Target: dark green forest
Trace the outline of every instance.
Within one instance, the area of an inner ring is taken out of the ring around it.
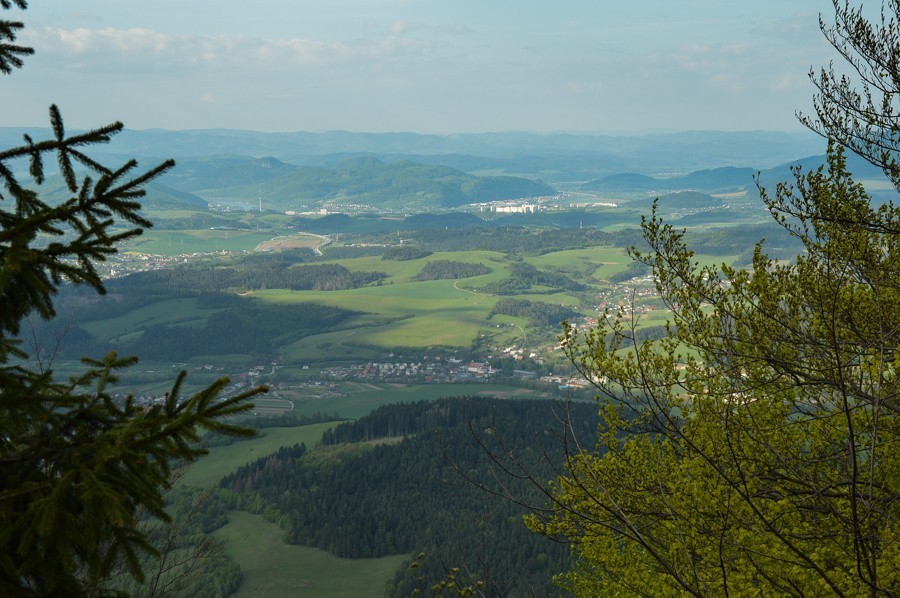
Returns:
[[[587,288],[584,284],[580,283],[561,273],[542,270],[523,262],[518,262],[511,265],[511,276],[500,281],[479,287],[479,291],[500,295],[513,295],[523,293],[532,293],[537,292],[531,287],[535,286],[548,287],[544,292],[551,293],[565,290],[579,292]]]
[[[49,322],[31,321],[31,339],[35,346],[57,352],[58,357],[76,359],[83,355],[98,355],[113,350],[125,354],[140,354],[145,359],[167,362],[188,360],[197,356],[233,354],[270,355],[285,342],[338,327],[357,312],[309,302],[301,309],[288,305],[260,303],[234,294],[209,291],[175,293],[171,295],[153,296],[136,290],[113,301],[79,301],[77,292],[70,297],[67,306],[56,319]],[[200,314],[186,316],[178,322],[167,324],[136,325],[135,332],[121,329],[119,338],[112,339],[91,334],[83,325],[75,324],[95,319],[112,318],[157,300],[184,298],[195,302]]]
[[[562,321],[576,316],[578,312],[571,307],[541,302],[536,302],[520,299],[502,298],[494,306],[491,314],[500,314],[526,318],[537,326],[559,326]]]
[[[382,260],[406,261],[424,258],[429,256],[433,252],[424,250],[419,247],[408,245],[400,245],[398,246],[385,248],[382,254]]]
[[[465,278],[487,274],[492,270],[480,263],[471,263],[446,260],[435,260],[426,263],[422,270],[411,279],[418,281]]]
[[[139,339],[122,347],[125,351],[135,353],[139,351],[147,360],[185,360],[201,355],[244,354],[253,355],[271,355],[275,348],[291,340],[333,328],[356,313],[329,306],[308,303],[301,309],[284,305],[259,306],[246,299],[240,308],[225,309],[212,313],[201,327],[194,328],[187,326],[154,325],[147,328]]]
[[[213,264],[142,272],[111,282],[109,286],[111,291],[120,290],[133,292],[137,289],[147,289],[154,293],[217,290],[255,290],[273,288],[328,291],[358,288],[376,282],[386,276],[380,272],[352,272],[338,264],[291,265],[289,260],[278,256],[269,260],[260,259],[254,256],[248,256],[239,264],[232,266],[217,266]]]
[[[430,228],[401,229],[403,239],[412,242],[422,250],[431,252],[480,250],[495,251],[520,255],[539,255],[571,249],[601,246],[623,247],[642,246],[644,242],[637,225],[640,217],[634,217],[635,227],[609,232],[590,227],[579,228],[577,214],[573,222],[560,226],[550,224],[527,226],[516,224],[503,225],[493,222],[468,223],[460,228],[437,226]],[[741,226],[731,226],[720,217],[715,226],[687,230],[687,238],[697,253],[716,255],[731,255],[749,251],[763,238],[770,252],[789,255],[801,249],[800,243],[775,223],[746,223],[743,216],[736,215],[730,221]],[[392,246],[398,242],[396,223],[390,232],[372,232],[356,231],[352,237],[341,235],[345,243],[352,239],[367,243],[379,243]],[[383,254],[388,249],[377,247],[328,247],[323,252],[331,259]],[[687,226],[692,218],[703,218],[701,214],[680,217],[672,221]],[[364,222],[364,219],[340,215],[349,222]],[[446,219],[446,215],[431,216],[437,220]],[[558,218],[565,218],[567,214],[560,214]]]
[[[544,499],[541,488],[563,462],[563,447],[575,437],[588,438],[597,425],[597,407],[592,403],[510,400],[471,397],[386,406],[357,421],[344,423],[324,435],[321,447],[308,453],[302,445],[282,450],[236,471],[222,480],[223,495],[233,507],[260,513],[281,525],[287,542],[315,546],[346,558],[373,557],[394,554],[425,554],[416,570],[400,570],[387,594],[407,596],[418,586],[417,575],[436,584],[452,566],[472,573],[471,582],[482,580],[491,595],[524,596],[559,594],[552,582],[552,573],[568,562],[568,547],[529,533],[522,521],[528,504],[539,505]]]

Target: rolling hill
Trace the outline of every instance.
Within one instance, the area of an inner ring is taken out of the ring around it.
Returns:
[[[581,189],[596,192],[628,192],[667,193],[681,191],[698,191],[706,193],[731,192],[751,189],[755,187],[757,175],[763,186],[774,186],[777,182],[792,181],[791,168],[798,166],[807,171],[817,168],[825,162],[825,155],[815,155],[792,161],[772,168],[760,170],[755,168],[728,166],[694,171],[684,175],[667,177],[655,177],[631,172],[611,175],[589,181],[581,185]],[[879,178],[883,175],[880,170],[857,156],[850,154],[847,158],[848,167],[857,179]]]
[[[406,160],[387,163],[370,156],[351,158],[330,167],[295,166],[271,157],[259,158],[240,156],[219,155],[202,158],[190,158],[179,161],[178,168],[163,179],[167,185],[193,193],[211,202],[240,202],[255,203],[260,198],[266,208],[281,210],[303,210],[346,205],[367,206],[378,210],[421,211],[452,208],[469,203],[554,195],[556,190],[540,181],[510,176],[476,176],[445,166],[423,164]]]

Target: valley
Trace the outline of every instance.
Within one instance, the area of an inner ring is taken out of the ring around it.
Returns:
[[[900,1],[799,3],[655,2],[310,2],[55,3],[0,0],[0,316],[0,596],[220,598],[318,597],[889,596],[900,591],[900,217]]]
[[[584,179],[522,188],[516,173],[470,156],[466,165],[491,179],[457,175],[451,187],[433,186],[443,166],[420,167],[387,157],[322,159],[322,167],[292,166],[275,158],[213,157],[189,159],[179,174],[151,187],[145,213],[154,225],[99,265],[108,294],[99,298],[76,287],[61,288],[54,321],[29,321],[29,363],[69,376],[83,371],[82,355],[139,355],[138,365],[119,372],[115,396],[150,410],[163,402],[178,371],[187,371],[183,397],[225,376],[224,398],[264,384],[269,390],[238,423],[257,428],[257,436],[240,442],[210,434],[201,441],[210,451],[181,477],[169,500],[172,511],[180,514],[202,497],[195,537],[227,539],[224,551],[191,586],[193,596],[259,596],[278,591],[307,595],[402,595],[447,577],[447,563],[465,567],[465,583],[482,581],[501,594],[554,593],[551,572],[568,567],[567,551],[529,532],[522,523],[523,510],[505,497],[540,505],[543,485],[560,465],[561,437],[589,438],[595,433],[596,389],[559,350],[563,320],[585,332],[601,324],[608,314],[624,313],[641,339],[660,338],[670,317],[646,265],[632,260],[630,249],[643,250],[639,223],[654,209],[668,223],[685,230],[698,265],[747,265],[760,238],[772,256],[794,256],[798,243],[770,221],[748,170],[729,167],[665,177],[580,172]],[[761,176],[774,180],[789,171],[776,165]],[[303,199],[315,179],[321,201]],[[409,194],[426,179],[428,192]],[[475,536],[481,549],[465,548]],[[484,460],[485,450],[504,461]]]

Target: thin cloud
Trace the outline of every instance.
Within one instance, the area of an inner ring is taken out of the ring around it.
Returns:
[[[136,70],[179,69],[192,67],[213,68],[226,68],[240,66],[275,69],[289,67],[324,66],[355,61],[388,59],[397,56],[420,53],[431,46],[428,42],[394,36],[377,38],[352,43],[330,42],[299,38],[283,39],[264,39],[241,36],[192,36],[165,34],[146,29],[97,29],[81,28],[75,29],[46,28],[30,33],[28,42],[41,49],[41,53],[84,64],[84,58],[91,57],[91,68],[102,66],[117,68],[130,63]]]
[[[421,23],[415,23],[407,21],[395,21],[390,25],[389,29],[392,34],[401,35],[420,29],[421,29],[425,26]]]
[[[818,14],[813,12],[798,12],[790,17],[766,22],[754,28],[752,33],[774,39],[783,40],[795,40],[799,37],[804,36],[816,36],[820,35],[818,27]]]
[[[674,61],[683,68],[690,70],[720,70],[727,67],[732,61],[738,58],[750,55],[753,48],[751,44],[736,44],[732,45],[693,45],[680,47],[673,56]]]
[[[419,31],[429,33],[433,35],[446,35],[455,36],[471,34],[473,31],[469,26],[462,24],[431,25],[423,22],[414,22],[401,20],[392,22],[389,27],[390,33],[396,35],[403,35]]]
[[[808,77],[792,72],[788,72],[771,82],[770,88],[775,91],[786,91],[805,88],[809,85],[809,81]]]
[[[752,50],[752,44],[743,44],[721,45],[711,45],[707,44],[682,46],[681,50],[684,52],[697,55],[742,55],[746,54]]]
[[[740,78],[730,74],[721,73],[712,77],[710,81],[714,86],[723,90],[731,94],[739,94],[746,91],[746,83]]]

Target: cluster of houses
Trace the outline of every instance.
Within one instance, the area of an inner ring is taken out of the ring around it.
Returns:
[[[202,254],[186,254],[174,256],[147,254],[139,254],[119,253],[111,256],[104,261],[99,261],[94,264],[103,279],[122,277],[132,273],[168,268],[178,264],[186,263],[193,257],[197,257]]]
[[[543,365],[543,358],[538,353],[523,347],[519,347],[516,345],[511,345],[513,346],[503,348],[500,353],[513,358],[517,361],[521,361],[527,357],[533,360],[537,365]]]
[[[471,362],[467,363],[457,359],[450,358],[442,361],[436,359],[425,364],[421,361],[411,362],[371,362],[361,366],[348,366],[344,368],[328,368],[334,376],[337,369],[345,370],[345,377],[352,377],[370,380],[436,383],[459,382],[486,382],[493,378],[496,372],[489,364],[480,362]]]

